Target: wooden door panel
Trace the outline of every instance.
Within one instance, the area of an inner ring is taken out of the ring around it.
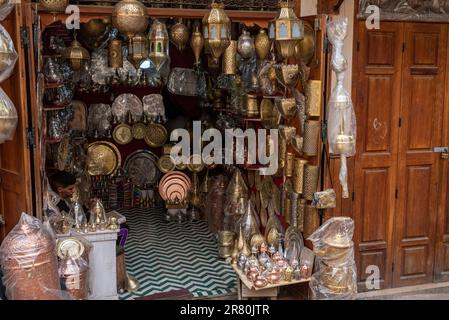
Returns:
[[[358,27],[357,74],[357,94],[355,103],[358,131],[355,165],[354,209],[355,231],[354,239],[357,245],[356,256],[359,284],[359,290],[366,290],[364,283],[367,267],[373,265],[379,268],[381,275],[380,283],[382,288],[391,287],[392,235],[398,143],[398,128],[400,104],[401,69],[402,61],[403,24],[383,22],[380,30],[367,30],[364,22],[360,21]]]
[[[397,219],[395,225],[395,261],[394,286],[416,285],[432,281],[435,255],[436,223],[438,213],[437,202],[438,198],[439,174],[441,163],[439,155],[433,152],[433,148],[439,146],[442,142],[442,115],[444,111],[444,85],[446,65],[447,26],[442,24],[434,24],[406,23],[405,28],[405,47],[402,77],[402,99],[401,108],[402,126],[400,131],[399,150]]]
[[[0,242],[4,238],[7,233],[15,226],[22,212],[32,213],[30,170],[29,154],[26,142],[26,129],[28,121],[27,114],[27,103],[25,86],[26,82],[24,78],[25,73],[24,52],[21,47],[20,36],[20,27],[23,21],[22,10],[22,5],[30,10],[25,4],[17,4],[15,9],[12,12],[2,23],[12,38],[19,57],[11,77],[1,83],[2,87],[14,104],[18,114],[18,125],[13,140],[4,143],[0,145],[0,214],[4,215],[5,219],[5,225],[0,227]]]
[[[439,210],[437,226],[437,234],[435,256],[434,281],[449,281],[449,161],[442,161],[440,172],[440,181],[441,185],[439,199]],[[444,113],[440,115],[443,118],[444,138],[442,145],[449,146],[449,90],[446,90],[445,105]],[[445,87],[447,88],[449,84],[449,63],[446,64],[446,83]],[[449,62],[449,50],[447,56]]]

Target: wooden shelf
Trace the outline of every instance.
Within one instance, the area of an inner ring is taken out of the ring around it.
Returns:
[[[43,109],[44,111],[48,112],[52,111],[56,111],[64,109],[69,105],[61,105],[63,106],[57,105],[45,105]]]
[[[268,25],[268,21],[272,20],[276,17],[277,13],[276,11],[250,11],[230,10],[226,10],[226,13],[233,22],[244,22],[257,24],[264,28]],[[168,8],[147,8],[148,15],[152,18],[167,18],[176,17],[188,19],[202,19],[209,10],[203,9]],[[111,6],[100,6],[78,5],[80,12],[80,16],[81,22],[90,21],[88,20],[98,18],[102,19],[106,15],[111,15],[113,7]],[[42,21],[44,25],[48,25],[54,22],[54,15],[43,9],[38,4],[38,11],[43,17]],[[63,13],[58,13],[55,17],[56,20],[64,21],[70,15]]]
[[[60,88],[65,86],[65,83],[45,83],[44,88],[45,89],[51,89]]]

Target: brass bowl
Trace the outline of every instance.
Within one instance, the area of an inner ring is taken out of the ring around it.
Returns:
[[[295,64],[296,65],[288,65],[284,64],[277,67],[276,70],[277,77],[285,87],[295,87],[299,80],[300,76],[300,74],[299,65]]]
[[[282,116],[286,119],[290,119],[295,115],[297,111],[297,107],[295,98],[282,98],[280,99],[276,99],[275,102],[277,109]]]

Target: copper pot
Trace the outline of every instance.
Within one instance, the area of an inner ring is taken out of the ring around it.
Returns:
[[[2,265],[4,276],[4,282],[6,286],[8,299],[13,300],[60,300],[60,289],[57,258],[55,248],[55,244],[50,235],[41,229],[41,225],[38,228],[32,217],[27,218],[23,215],[21,221],[16,227],[5,239],[1,247],[1,251],[6,253],[2,258]]]

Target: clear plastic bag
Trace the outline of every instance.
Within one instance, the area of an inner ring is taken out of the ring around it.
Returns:
[[[4,27],[0,24],[0,83],[10,77],[15,66],[16,62],[18,58],[18,55],[15,49],[14,44],[9,34]]]
[[[0,6],[0,21],[2,21],[10,14],[13,9],[15,5],[15,2],[12,0],[5,0]]]
[[[207,195],[205,202],[205,216],[208,223],[209,229],[210,232],[215,233],[223,229],[224,210],[225,198],[225,192],[228,179],[225,175],[220,175],[212,178],[211,186]]]
[[[4,143],[6,141],[12,140],[17,127],[18,117],[16,109],[13,103],[1,87],[0,89],[0,123],[3,129],[3,132],[0,132],[0,143]]]
[[[54,240],[52,236],[39,220],[27,214],[23,213],[18,223],[6,237],[0,247],[0,263],[4,277],[3,282],[6,288],[6,295],[9,300],[59,300],[63,298],[60,288],[58,273],[58,266]]]
[[[308,239],[313,242],[314,252],[318,258],[319,264],[318,271],[314,274],[310,283],[310,287],[314,295],[314,299],[350,299],[357,291],[356,267],[354,259],[354,244],[352,240],[354,229],[354,223],[352,219],[347,217],[336,217],[330,219],[312,234]]]
[[[334,189],[330,189],[323,191],[314,193],[313,197],[312,206],[318,209],[326,209],[335,208],[336,206],[336,194]]]
[[[333,90],[329,102],[328,127],[328,141],[330,153],[340,155],[341,163],[339,176],[342,189],[342,198],[349,198],[349,192],[347,180],[347,163],[346,158],[355,155],[356,149],[356,119],[353,105],[350,94],[344,87],[345,72],[348,66],[347,61],[343,54],[343,48],[344,40],[347,36],[348,18],[336,19],[328,24],[327,31],[329,39],[333,46],[332,55],[332,62],[331,66],[336,75],[337,82],[336,86]]]
[[[300,258],[299,266],[300,270],[300,279],[309,279],[312,275],[314,264],[315,256],[313,252],[313,251],[306,247],[301,251]]]

